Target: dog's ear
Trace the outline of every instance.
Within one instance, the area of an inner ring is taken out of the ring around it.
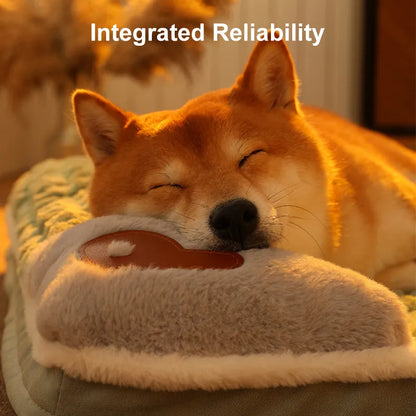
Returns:
[[[72,96],[73,109],[78,129],[83,140],[86,150],[96,165],[100,164],[109,156],[115,153],[117,142],[127,121],[127,117],[125,113],[110,102],[99,95],[90,91],[77,89]]]
[[[290,109],[298,113],[300,113],[297,97],[298,89],[298,82],[293,62],[288,49],[284,41],[273,41],[270,40],[257,42],[250,56],[242,75],[238,78],[235,87],[235,91],[251,98],[254,98],[262,103],[269,109],[277,108],[277,107]],[[270,39],[270,30],[267,37]]]

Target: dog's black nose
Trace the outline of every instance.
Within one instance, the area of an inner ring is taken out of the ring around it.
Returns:
[[[223,240],[229,240],[243,244],[246,238],[255,231],[259,223],[259,218],[257,209],[255,205],[246,199],[234,199],[216,206],[212,212],[209,219],[209,224],[214,234]]]

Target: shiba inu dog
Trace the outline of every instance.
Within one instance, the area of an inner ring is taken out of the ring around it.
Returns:
[[[274,246],[322,258],[342,266],[354,269],[393,288],[416,287],[416,187],[414,183],[416,162],[415,154],[383,136],[360,127],[328,112],[299,104],[297,97],[298,84],[292,59],[284,42],[265,41],[257,43],[242,74],[231,88],[208,93],[188,102],[181,109],[137,115],[123,111],[97,94],[84,90],[77,90],[73,96],[75,118],[86,149],[96,167],[90,191],[90,204],[93,215],[128,214],[160,217],[170,221],[195,242],[195,247],[217,250],[238,250]]]

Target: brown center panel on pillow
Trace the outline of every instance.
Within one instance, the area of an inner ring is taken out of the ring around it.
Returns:
[[[143,268],[153,267],[162,269],[173,268],[198,269],[232,269],[240,267],[244,262],[243,256],[233,252],[220,252],[204,250],[186,249],[181,246],[178,242],[167,236],[154,232],[139,230],[127,230],[104,235],[94,239],[82,245],[79,250],[81,260],[101,266],[106,268],[132,265]],[[112,241],[129,242],[135,246],[131,254],[124,256],[110,257],[108,254],[108,247]]]

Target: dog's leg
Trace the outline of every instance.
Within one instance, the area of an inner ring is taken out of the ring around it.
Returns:
[[[395,266],[393,266],[379,273],[375,276],[375,280],[391,289],[396,290],[403,290],[407,291],[416,289],[416,260],[413,261],[405,262]]]

